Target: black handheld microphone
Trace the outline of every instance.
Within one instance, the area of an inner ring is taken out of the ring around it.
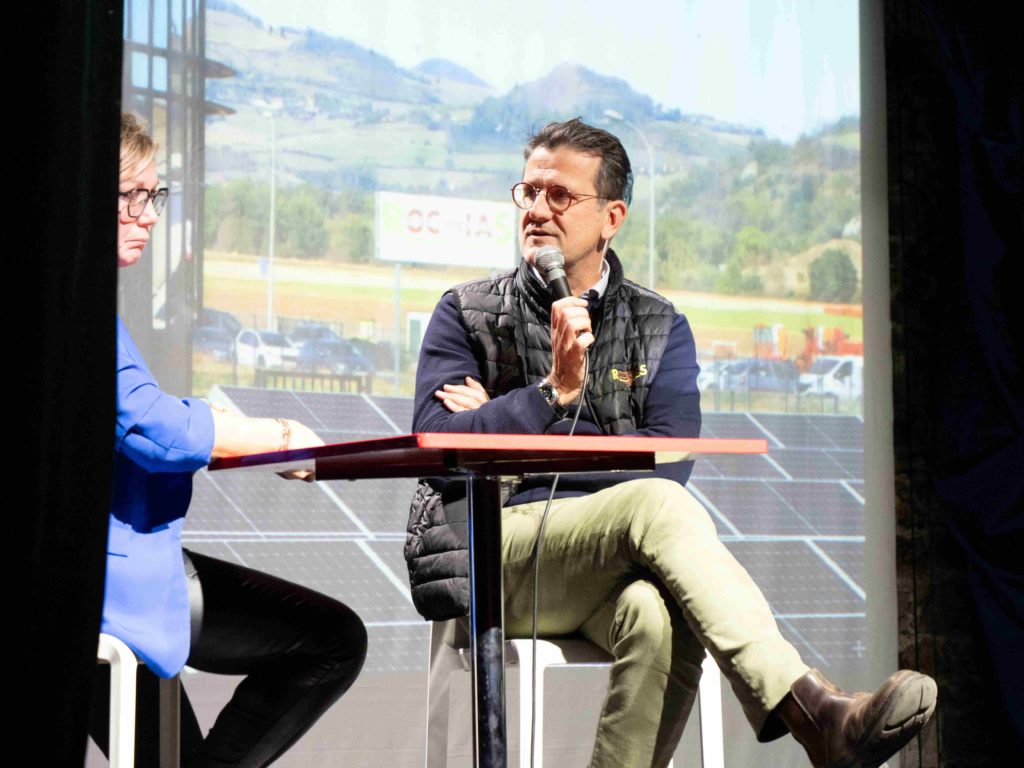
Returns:
[[[564,268],[565,260],[563,254],[557,246],[544,246],[536,252],[534,263],[556,300],[571,296],[571,293]]]

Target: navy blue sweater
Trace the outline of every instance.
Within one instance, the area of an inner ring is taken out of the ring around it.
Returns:
[[[493,398],[477,409],[452,414],[433,393],[447,384],[464,384],[466,375],[480,381],[481,374],[455,300],[451,294],[445,294],[435,309],[424,336],[418,363],[413,421],[413,432],[503,433],[518,434],[567,434],[572,417],[558,420],[534,383]],[[682,314],[676,314],[659,368],[647,394],[644,410],[644,422],[632,435],[668,437],[699,437],[701,424],[695,344],[688,322]],[[693,462],[680,462],[661,466],[653,473],[618,472],[562,475],[556,497],[584,495],[623,481],[643,477],[661,476],[686,484]],[[508,506],[547,498],[550,480],[528,479],[508,501]],[[600,431],[585,407],[576,428],[576,434],[599,435]]]

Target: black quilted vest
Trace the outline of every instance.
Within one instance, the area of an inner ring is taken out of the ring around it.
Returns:
[[[623,278],[621,264],[612,250],[606,256],[610,268],[609,285],[593,319],[596,340],[590,352],[591,370],[587,399],[593,412],[580,415],[596,422],[605,434],[614,435],[632,431],[643,424],[644,404],[651,383],[656,376],[676,312],[669,300]],[[460,284],[450,290],[457,301],[477,359],[482,384],[491,398],[539,381],[551,370],[550,319],[551,295],[523,262],[518,269],[497,277]],[[462,483],[442,483],[420,482],[411,506],[405,551],[415,607],[425,618],[437,620],[464,615],[468,610],[468,570],[466,510]]]

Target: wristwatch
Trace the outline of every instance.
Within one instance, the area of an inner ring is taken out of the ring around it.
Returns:
[[[565,418],[568,412],[567,408],[559,403],[559,393],[555,387],[545,378],[538,383],[537,387],[542,396],[551,407],[557,419]]]

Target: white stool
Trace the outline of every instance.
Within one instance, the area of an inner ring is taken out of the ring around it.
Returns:
[[[132,650],[121,640],[113,636],[100,633],[97,660],[110,664],[109,761],[111,768],[133,768],[135,749],[136,677],[139,661]],[[160,738],[160,768],[178,768],[180,761],[180,679],[176,676],[169,679],[159,679]]]
[[[428,695],[426,768],[445,768],[447,760],[450,680],[454,672],[469,672],[471,664],[468,639],[464,621],[453,620],[432,623],[428,680]],[[536,705],[535,767],[541,768],[543,763],[543,701],[544,671],[552,665],[609,667],[614,659],[598,647],[584,639],[558,638],[537,641],[538,699]],[[703,768],[724,768],[724,758],[720,672],[708,655],[704,661],[698,696],[702,762]],[[532,666],[532,642],[528,639],[508,640],[505,645],[505,661],[507,666],[519,665],[519,768],[530,768],[530,725],[532,714],[532,688],[530,681]]]

